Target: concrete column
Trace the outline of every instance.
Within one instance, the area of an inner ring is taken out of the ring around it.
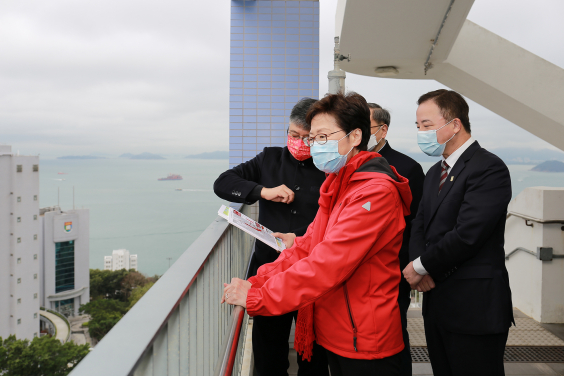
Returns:
[[[506,262],[512,291],[513,305],[539,322],[546,323],[564,323],[564,188],[540,187],[531,187],[526,189],[510,202],[508,210],[511,215],[507,220],[505,236],[505,250],[507,256],[519,246],[536,254],[534,255],[521,250],[510,255]],[[538,247],[552,248],[553,255],[552,260],[543,261],[539,254]]]

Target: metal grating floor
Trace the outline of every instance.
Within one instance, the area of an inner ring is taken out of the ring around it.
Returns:
[[[509,346],[505,348],[504,361],[506,363],[564,363],[564,346]],[[414,346],[416,347],[411,347],[411,355],[413,363],[430,363],[427,347]]]
[[[515,317],[516,325],[510,328],[507,342],[507,346],[543,347],[548,346],[559,347],[564,345],[564,341],[545,329],[537,322],[530,318]],[[408,330],[410,338],[410,342],[413,346],[426,347],[426,343],[424,329],[423,318],[408,318]]]

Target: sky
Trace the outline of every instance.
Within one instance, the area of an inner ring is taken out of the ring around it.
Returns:
[[[51,158],[63,155],[97,155],[116,156],[125,152],[138,153],[146,151],[171,156],[179,156],[217,150],[228,150],[229,22],[230,0],[185,1],[175,0],[98,0],[94,2],[63,0],[3,0],[0,4],[0,143],[11,145],[22,154]],[[523,0],[476,0],[468,18],[476,23],[557,65],[564,68],[563,25],[564,4],[561,0],[538,0],[533,3]],[[389,109],[392,117],[388,140],[400,150],[416,151],[414,120],[417,98],[425,92],[443,87],[435,81],[393,80],[347,74],[346,87]],[[508,147],[539,149],[554,147],[470,100],[470,115],[474,135],[485,148]],[[321,0],[320,62],[320,95],[327,91],[326,73],[332,68],[332,57],[336,0]]]

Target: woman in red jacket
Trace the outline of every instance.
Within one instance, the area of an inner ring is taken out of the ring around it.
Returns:
[[[404,347],[397,299],[400,273],[398,256],[405,226],[404,217],[409,214],[411,195],[407,180],[398,174],[379,154],[366,152],[370,131],[370,113],[365,99],[356,93],[327,95],[311,107],[306,118],[312,129],[308,141],[315,166],[329,175],[321,188],[318,214],[304,236],[295,239],[275,262],[263,265],[256,276],[246,281],[235,279],[224,287],[224,297],[228,304],[245,306],[249,315],[275,316],[299,309],[294,348],[305,358],[310,358],[313,340],[326,349],[332,376],[349,375],[399,375],[401,360],[399,354]]]

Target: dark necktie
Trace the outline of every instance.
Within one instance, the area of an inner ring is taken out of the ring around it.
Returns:
[[[449,167],[445,160],[441,161],[441,168],[442,166],[441,172],[439,188],[439,194],[447,178],[448,174],[448,169]]]

